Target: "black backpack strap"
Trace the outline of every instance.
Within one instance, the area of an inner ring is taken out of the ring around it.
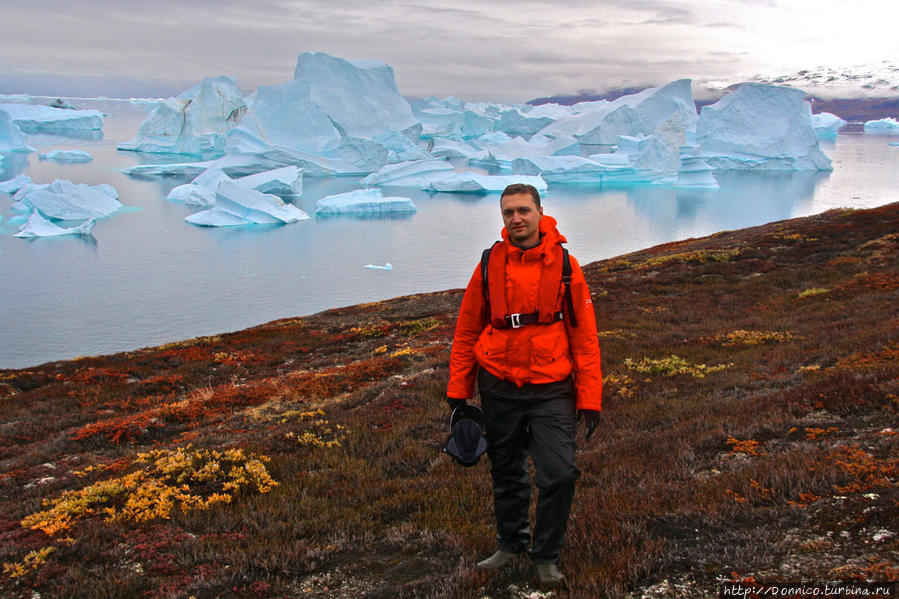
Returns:
[[[563,268],[562,279],[565,286],[565,291],[566,301],[570,323],[572,327],[577,327],[577,320],[574,311],[571,289],[571,281],[572,269],[571,267],[568,249],[563,247]]]
[[[482,252],[481,261],[480,260],[482,279],[482,287],[484,300],[485,314],[485,318],[488,323],[491,319],[490,300],[489,296],[488,273],[488,268],[489,258],[492,251],[496,244],[502,242],[496,241],[494,245],[486,249]]]

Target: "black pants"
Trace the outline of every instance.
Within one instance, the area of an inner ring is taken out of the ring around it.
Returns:
[[[547,384],[526,384],[519,388],[515,384],[498,378],[481,368],[477,376],[485,418],[494,495],[494,502],[499,548],[514,553],[519,553],[527,549],[535,563],[558,563],[570,511],[576,480],[580,474],[574,463],[575,447],[576,413],[573,381],[569,379]],[[535,483],[538,489],[536,519],[532,539],[528,516],[531,492],[531,483],[527,467],[527,455],[532,457],[536,471]]]

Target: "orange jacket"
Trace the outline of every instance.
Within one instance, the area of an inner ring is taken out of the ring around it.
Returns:
[[[480,264],[476,267],[464,295],[455,331],[450,360],[450,376],[447,393],[449,398],[466,399],[472,398],[478,365],[498,377],[516,384],[557,382],[574,373],[577,409],[601,410],[602,389],[601,358],[592,300],[582,270],[574,258],[570,257],[572,270],[571,291],[577,326],[570,326],[568,319],[546,324],[527,325],[520,328],[494,328],[485,313],[482,276]],[[532,313],[537,311],[541,274],[545,263],[548,270],[559,271],[552,268],[552,261],[561,259],[560,252],[554,251],[555,246],[566,241],[556,228],[556,220],[544,214],[540,223],[541,243],[533,248],[522,250],[512,245],[504,228],[502,233],[506,251],[505,273],[506,307],[510,313]],[[559,280],[560,289],[555,310],[564,310],[564,284]]]

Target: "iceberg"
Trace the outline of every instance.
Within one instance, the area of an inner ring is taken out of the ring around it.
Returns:
[[[317,201],[316,206],[316,215],[326,216],[342,214],[369,216],[374,216],[393,213],[408,213],[417,211],[416,207],[410,198],[402,197],[383,197],[380,189],[374,188],[356,190],[336,195],[328,196]]]
[[[50,160],[61,163],[74,163],[89,162],[93,160],[93,156],[88,152],[80,150],[61,150],[57,149],[46,153],[39,154],[39,160]]]
[[[560,118],[539,131],[539,135],[551,137],[569,136],[586,145],[614,145],[621,135],[629,136],[658,134],[660,128],[672,129],[680,134],[680,139],[673,140],[679,145],[685,141],[687,131],[695,127],[697,116],[689,79],[681,79],[660,87],[650,88],[635,94],[621,97],[611,102],[604,101],[585,103],[577,107],[575,115]]]
[[[386,165],[377,171],[367,176],[360,181],[364,185],[391,186],[425,188],[433,179],[445,177],[449,174],[455,172],[455,168],[446,160],[438,159],[427,159],[429,160],[410,161]]]
[[[487,160],[489,156],[489,152],[483,148],[474,140],[455,140],[441,137],[432,139],[432,144],[429,151],[432,156],[440,158],[472,160]]]
[[[119,150],[153,153],[167,153],[197,155],[223,152],[226,133],[240,121],[247,109],[235,80],[229,77],[206,78],[200,83],[176,97],[163,100],[154,107],[140,128],[137,136],[130,141],[117,145]]]
[[[397,89],[393,69],[385,63],[377,59],[346,60],[319,52],[313,53],[307,52],[298,56],[294,76],[295,80],[308,83],[310,98],[328,115],[344,136],[372,139],[379,134],[391,131],[403,131],[418,124],[410,106]]]
[[[501,192],[506,186],[516,183],[532,184],[538,191],[544,191],[548,188],[545,180],[539,176],[497,175],[486,175],[470,172],[455,173],[444,178],[433,180],[422,189],[438,192],[483,193]]]
[[[80,220],[107,217],[123,206],[118,200],[118,192],[108,184],[91,185],[83,184],[75,184],[70,181],[58,179],[48,185],[25,185],[15,194],[12,208],[24,212],[38,211],[46,217],[59,220]]]
[[[494,146],[490,148],[488,158],[479,162],[495,164],[505,170],[509,170],[513,161],[519,158],[562,155],[575,155],[579,153],[579,143],[575,138],[567,136],[561,136],[554,138],[539,135],[527,140],[521,137],[514,138]]]
[[[820,149],[819,139],[812,125],[811,109],[803,91],[784,87],[753,83],[745,83],[716,103],[702,108],[696,130],[696,141],[706,162],[715,169],[736,170],[832,170],[831,161]]]
[[[32,180],[28,175],[20,174],[14,178],[6,181],[0,182],[0,193],[14,194],[27,185],[32,184]]]
[[[882,119],[865,121],[864,126],[864,133],[881,134],[899,134],[899,121],[891,117]]]
[[[831,139],[837,137],[838,130],[848,124],[847,122],[839,117],[830,113],[819,113],[812,115],[812,125],[819,137]]]
[[[26,137],[19,127],[13,121],[10,115],[5,111],[0,108],[0,152],[33,152],[34,149],[27,145]]]
[[[225,226],[238,226],[250,224],[287,224],[309,219],[307,214],[295,206],[285,203],[276,196],[248,189],[232,181],[221,181],[217,187],[215,206],[186,217],[186,221],[194,225],[218,227]]]
[[[302,172],[297,166],[289,166],[239,178],[236,182],[245,187],[251,188],[263,193],[281,196],[295,197],[302,195]]]
[[[368,264],[363,267],[365,268],[377,270],[388,270],[386,271],[392,270],[392,264],[388,262],[383,265]]]
[[[25,133],[36,133],[42,131],[54,132],[58,133],[73,130],[98,130],[102,128],[103,122],[103,114],[96,110],[72,110],[39,105],[0,103],[0,110],[8,113],[14,123]]]
[[[23,238],[47,237],[69,235],[90,235],[96,222],[96,218],[91,218],[76,227],[64,228],[59,226],[42,216],[39,212],[36,211],[31,213],[26,223],[21,226],[18,233],[13,236]]]

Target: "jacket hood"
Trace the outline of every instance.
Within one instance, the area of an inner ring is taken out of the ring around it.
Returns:
[[[554,245],[568,242],[567,239],[557,230],[557,221],[551,216],[544,214],[541,219],[538,226],[538,230],[540,234],[540,242],[534,249],[539,249],[542,254]],[[503,227],[501,233],[503,241],[511,248],[517,247],[511,244],[510,238],[507,229]]]

